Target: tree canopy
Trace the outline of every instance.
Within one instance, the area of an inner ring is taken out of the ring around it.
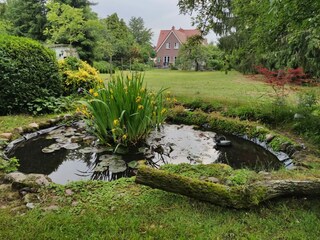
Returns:
[[[320,14],[320,2],[311,0],[302,1],[298,0],[232,0],[179,0],[178,4],[182,13],[195,13],[197,17],[193,18],[193,23],[203,30],[205,34],[211,29],[221,36],[219,46],[230,54],[234,67],[243,72],[253,71],[253,66],[262,64],[271,69],[279,69],[289,67],[303,67],[308,74],[316,77],[320,77]]]

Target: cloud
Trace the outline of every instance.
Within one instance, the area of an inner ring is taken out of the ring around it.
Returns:
[[[179,15],[179,9],[177,5],[178,0],[93,0],[99,4],[92,7],[93,11],[97,12],[100,18],[104,18],[114,13],[117,13],[119,17],[124,19],[128,23],[131,17],[142,17],[144,20],[146,28],[151,28],[154,33],[152,41],[155,45],[156,43],[161,29],[171,29],[172,26],[180,27],[188,29],[193,28],[191,24],[191,17],[187,15]],[[211,38],[215,38],[214,35],[207,40],[211,41]]]

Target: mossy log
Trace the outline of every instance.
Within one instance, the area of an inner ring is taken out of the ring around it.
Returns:
[[[135,182],[141,184],[171,192],[180,194],[197,199],[213,203],[218,205],[236,208],[248,208],[257,205],[262,202],[276,197],[290,195],[320,195],[320,179],[304,180],[273,180],[259,181],[248,185],[234,186],[230,186],[214,183],[199,180],[170,173],[166,171],[154,169],[146,166],[141,166],[138,171]]]

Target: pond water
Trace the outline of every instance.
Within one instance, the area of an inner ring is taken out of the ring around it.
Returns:
[[[258,171],[262,170],[266,171],[279,169],[283,164],[274,154],[262,147],[250,141],[230,135],[226,135],[226,138],[232,142],[231,146],[225,147],[217,147],[216,137],[217,133],[206,131],[194,130],[192,126],[180,125],[173,125],[165,124],[160,131],[153,131],[144,145],[128,150],[119,148],[115,154],[110,147],[106,148],[97,146],[97,142],[94,138],[84,131],[83,123],[80,128],[78,123],[78,126],[67,127],[63,126],[46,134],[42,134],[17,144],[6,154],[10,157],[16,156],[20,162],[19,171],[26,173],[39,173],[48,175],[55,183],[65,184],[69,181],[83,180],[88,179],[101,179],[110,180],[125,176],[131,176],[135,174],[135,169],[136,161],[143,159],[147,159],[147,163],[152,166],[158,167],[164,164],[174,164],[185,163],[196,164],[225,163],[230,165],[234,168],[242,168],[244,167]]]

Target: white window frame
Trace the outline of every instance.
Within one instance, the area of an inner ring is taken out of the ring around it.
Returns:
[[[170,49],[171,46],[169,45],[171,45],[168,41],[166,44],[166,49]]]
[[[180,45],[177,41],[174,45],[174,49],[179,49]]]

